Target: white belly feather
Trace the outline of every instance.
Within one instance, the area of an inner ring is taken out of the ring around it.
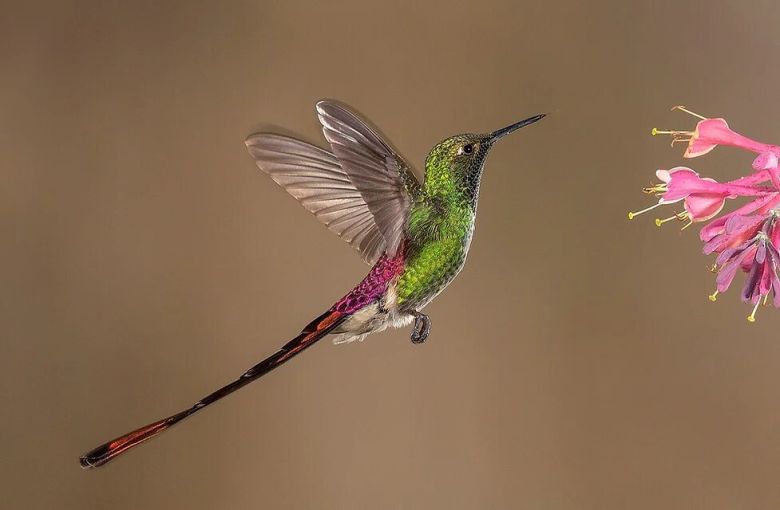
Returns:
[[[399,328],[404,327],[412,323],[415,318],[411,315],[399,312],[397,305],[397,295],[394,281],[389,286],[384,296],[380,301],[368,305],[357,311],[334,331],[333,343],[337,345],[357,341],[363,341],[368,334],[382,331],[389,327]]]

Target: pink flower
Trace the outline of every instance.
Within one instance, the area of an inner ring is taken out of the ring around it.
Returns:
[[[770,292],[773,297],[773,303],[775,307],[780,307],[780,281],[777,274],[778,265],[780,261],[780,255],[768,232],[772,230],[778,230],[775,226],[777,216],[773,213],[768,219],[764,220],[763,228],[751,238],[734,247],[724,249],[717,258],[716,263],[718,270],[716,279],[717,289],[716,293],[711,296],[712,300],[718,293],[725,292],[731,284],[739,268],[748,273],[742,293],[742,301],[754,305],[752,312],[748,317],[749,322],[754,322],[758,306],[762,301],[766,302]],[[748,220],[746,224],[753,224],[755,220]]]
[[[691,223],[709,220],[718,214],[722,209],[727,198],[734,198],[738,196],[763,196],[771,191],[760,188],[738,184],[731,182],[722,184],[710,178],[701,178],[698,173],[687,167],[676,167],[670,170],[657,170],[656,175],[662,183],[644,189],[645,193],[652,194],[660,197],[657,204],[643,210],[629,213],[629,219],[662,205],[673,204],[682,201],[684,211],[666,219],[655,219],[658,226],[672,219],[687,220]]]
[[[741,300],[754,305],[748,320],[754,323],[758,305],[767,303],[770,293],[775,307],[780,307],[780,281],[778,277],[780,234],[780,146],[766,144],[753,140],[731,130],[723,118],[709,119],[689,111],[683,107],[674,107],[701,119],[693,131],[663,131],[653,130],[653,134],[668,134],[672,136],[672,144],[683,141],[689,143],[683,157],[692,158],[706,154],[719,145],[737,147],[757,154],[753,161],[751,174],[731,181],[720,183],[710,178],[702,177],[688,166],[655,171],[660,183],[644,188],[644,192],[658,197],[657,203],[643,210],[629,213],[629,219],[658,207],[681,203],[683,209],[668,218],[654,220],[658,226],[673,219],[688,221],[683,230],[696,222],[708,222],[701,230],[699,236],[704,243],[703,253],[718,255],[712,269],[716,274],[716,291],[708,297],[715,302],[717,295],[727,290],[740,270],[747,274]],[[731,212],[721,215],[726,201],[741,198],[747,201]]]
[[[704,155],[713,150],[717,145],[733,146],[759,154],[772,153],[776,155],[780,153],[780,147],[761,143],[737,133],[730,129],[725,119],[721,118],[707,118],[692,112],[681,106],[676,106],[672,110],[680,110],[701,119],[697,124],[694,131],[664,131],[656,129],[651,130],[653,135],[666,134],[672,136],[672,145],[677,142],[689,142],[683,157],[692,158]]]
[[[726,198],[734,196],[735,192],[726,185],[719,184],[713,179],[707,178],[701,179],[697,173],[686,167],[677,167],[671,170],[657,170],[656,175],[664,184],[658,187],[658,191],[664,190],[659,202],[669,204],[683,200],[685,210],[691,222],[704,221],[713,217],[719,213],[724,206]]]

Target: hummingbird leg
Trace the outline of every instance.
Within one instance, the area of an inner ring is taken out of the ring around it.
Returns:
[[[411,336],[412,343],[417,344],[421,344],[425,342],[430,332],[431,322],[429,317],[421,312],[416,311],[411,313],[414,317],[414,324]]]

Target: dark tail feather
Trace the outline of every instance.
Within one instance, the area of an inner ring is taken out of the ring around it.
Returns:
[[[92,468],[101,466],[130,449],[158,435],[184,419],[261,377],[290,359],[325,336],[346,319],[348,315],[335,311],[329,311],[319,317],[306,326],[298,336],[285,345],[281,349],[248,370],[239,378],[195,403],[192,407],[123,435],[92,450],[80,457],[81,468]]]

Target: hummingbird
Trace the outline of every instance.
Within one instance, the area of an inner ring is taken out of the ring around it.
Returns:
[[[426,157],[424,182],[420,182],[408,162],[363,119],[343,103],[322,99],[315,106],[330,151],[291,137],[269,133],[259,133],[248,136],[245,143],[257,166],[332,231],[351,245],[371,268],[365,278],[276,352],[247,370],[237,379],[201,399],[190,407],[104,443],[80,457],[81,468],[94,468],[104,464],[277,368],[330,334],[336,344],[352,342],[390,327],[398,328],[412,324],[411,341],[415,344],[425,343],[431,328],[431,319],[421,310],[454,280],[464,266],[474,231],[481,177],[487,155],[497,141],[512,132],[541,120],[546,114],[536,115],[489,133],[455,135],[438,142]]]

